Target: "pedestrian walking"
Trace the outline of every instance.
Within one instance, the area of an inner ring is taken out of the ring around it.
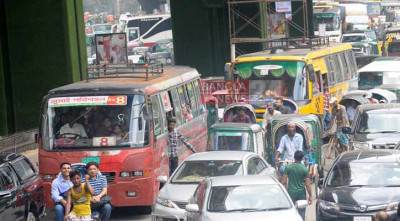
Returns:
[[[170,176],[174,172],[177,167],[179,163],[178,153],[177,149],[180,145],[182,142],[192,153],[196,152],[191,144],[187,142],[187,139],[176,130],[176,119],[171,117],[172,118],[168,118],[168,133],[169,131],[168,138],[168,148],[169,162]]]
[[[302,162],[304,157],[304,152],[297,150],[294,155],[295,163],[286,166],[284,174],[282,181],[283,185],[285,186],[287,190],[289,195],[294,203],[299,200],[307,200],[309,205],[313,204],[312,203],[311,179],[308,174],[308,170]],[[299,213],[305,221],[305,215],[306,209],[299,209]],[[306,193],[308,193],[308,199]]]

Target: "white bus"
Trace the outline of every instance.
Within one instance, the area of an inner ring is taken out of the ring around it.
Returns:
[[[172,33],[171,16],[168,14],[161,15],[148,15],[136,17],[129,18],[126,23],[125,31],[127,35],[128,42],[136,42],[140,41],[146,43],[151,42],[155,42],[166,39],[172,39]]]

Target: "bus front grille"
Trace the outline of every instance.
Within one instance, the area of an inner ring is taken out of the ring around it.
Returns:
[[[117,173],[114,172],[101,172],[103,176],[104,175],[106,178],[108,183],[110,183],[114,182],[115,178],[115,174]]]

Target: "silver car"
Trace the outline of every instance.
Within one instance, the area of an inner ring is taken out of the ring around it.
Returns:
[[[177,220],[184,220],[186,216],[185,208],[196,189],[200,181],[207,177],[223,176],[230,175],[252,175],[263,174],[274,175],[275,171],[274,168],[267,164],[266,161],[256,154],[251,152],[237,151],[212,151],[193,154],[184,161],[180,165],[164,185],[160,192],[153,209],[152,220],[156,221]],[[160,182],[164,181],[161,178]]]
[[[273,177],[269,176],[248,176],[244,177],[234,176],[226,176],[224,177],[216,177],[203,180],[199,185],[186,208],[187,214],[187,221],[219,221],[223,220],[236,221],[241,221],[245,220],[252,221],[278,220],[291,221],[303,221],[296,208],[305,208],[307,205],[307,201],[303,200],[297,202],[297,206],[295,207],[284,187]]]

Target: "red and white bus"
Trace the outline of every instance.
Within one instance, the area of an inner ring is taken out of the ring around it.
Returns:
[[[195,69],[181,66],[163,68],[162,72],[155,74],[149,72],[139,74],[109,75],[75,83],[57,88],[52,90],[44,97],[41,112],[41,125],[39,137],[39,172],[45,183],[45,191],[48,206],[53,206],[50,196],[51,182],[58,175],[60,162],[85,163],[92,161],[98,162],[101,173],[107,177],[108,185],[108,194],[112,197],[111,204],[116,207],[131,206],[151,206],[155,201],[159,188],[161,176],[167,176],[169,172],[169,165],[167,145],[168,134],[167,129],[167,117],[172,116],[176,117],[178,131],[185,136],[198,152],[205,151],[207,138],[206,113],[200,94],[200,75]],[[188,149],[182,146],[178,148],[180,162],[191,153]]]

